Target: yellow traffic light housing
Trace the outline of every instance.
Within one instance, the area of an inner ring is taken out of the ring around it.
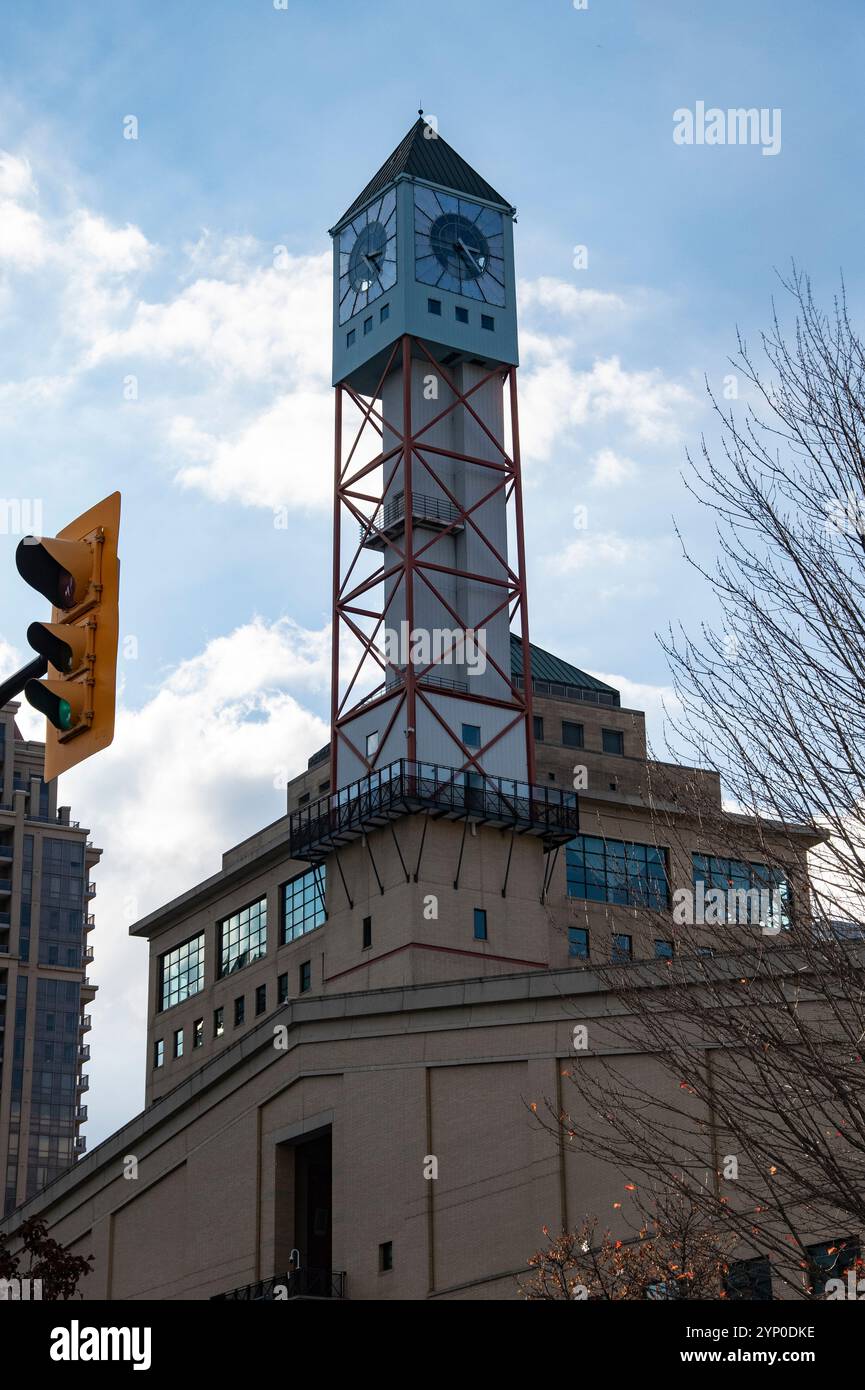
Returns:
[[[27,700],[47,718],[45,771],[47,781],[111,744],[114,736],[119,605],[119,575],[118,542],[121,497],[117,491],[65,527],[56,538],[24,537],[16,551],[16,566],[24,579],[53,604],[50,623],[30,623],[27,635],[29,644],[47,663],[47,680],[29,678],[23,688]]]

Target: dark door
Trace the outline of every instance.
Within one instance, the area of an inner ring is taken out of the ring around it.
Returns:
[[[329,1134],[297,1146],[295,1152],[295,1227],[303,1269],[331,1270],[332,1165],[331,1160],[331,1138]]]

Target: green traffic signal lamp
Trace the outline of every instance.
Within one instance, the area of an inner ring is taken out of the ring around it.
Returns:
[[[31,705],[45,715],[49,723],[60,732],[67,732],[75,727],[80,722],[84,708],[84,693],[82,688],[62,681],[43,681],[30,679],[24,687],[25,696]]]

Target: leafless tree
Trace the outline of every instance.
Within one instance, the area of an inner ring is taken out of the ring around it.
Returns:
[[[790,886],[780,920],[673,921],[674,959],[601,968],[616,1008],[571,1070],[578,1097],[558,1116],[573,1148],[602,1157],[622,1173],[686,1194],[714,1230],[719,1223],[738,1235],[743,1251],[768,1252],[791,1293],[806,1297],[821,1286],[810,1248],[822,1232],[843,1263],[853,1258],[852,1238],[865,1230],[865,542],[865,351],[849,317],[843,289],[829,315],[817,308],[808,281],[795,270],[782,284],[795,310],[795,327],[787,334],[775,309],[759,365],[741,337],[734,365],[751,401],[742,417],[713,400],[723,445],[689,460],[688,488],[716,517],[718,561],[709,569],[683,545],[686,560],[705,584],[718,616],[695,636],[672,630],[663,641],[679,699],[670,734],[695,770],[692,775],[649,763],[645,795],[659,844],[700,839],[717,863],[761,861]],[[632,910],[655,935],[670,936],[670,915],[639,907]],[[635,1073],[627,1058],[650,1052],[658,1065],[658,1085]],[[726,801],[711,792],[718,778]]]

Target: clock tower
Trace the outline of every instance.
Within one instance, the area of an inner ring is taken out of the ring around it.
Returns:
[[[475,796],[492,780],[534,781],[531,692],[516,383],[517,335],[513,250],[514,208],[421,117],[331,230],[334,248],[333,364],[336,399],[335,451],[331,787],[335,792],[401,760],[425,774],[439,768]],[[512,676],[511,645],[518,646],[523,680]]]

